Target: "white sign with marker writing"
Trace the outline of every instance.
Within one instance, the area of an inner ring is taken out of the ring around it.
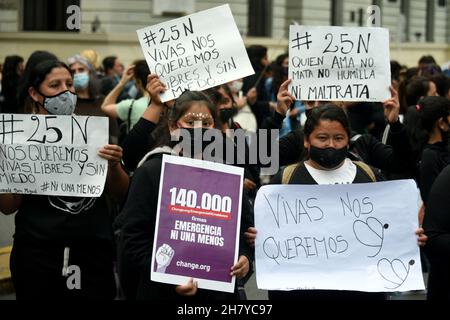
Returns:
[[[0,114],[0,193],[33,194],[63,196],[98,197],[102,194],[107,174],[108,165],[106,160],[98,156],[98,150],[108,143],[108,134],[109,128],[108,117],[68,116],[18,114]]]
[[[418,227],[418,192],[414,180],[399,180],[386,182],[340,185],[270,185],[262,187],[258,192],[255,205],[255,225],[258,231],[256,242],[256,273],[258,288],[273,290],[318,289],[382,292],[420,290],[424,288],[419,249],[415,232]]]
[[[160,95],[162,102],[177,98],[186,90],[203,90],[240,78],[255,74],[249,59],[245,47],[228,4],[155,25],[137,30],[138,37],[146,60],[152,73],[157,74],[167,87],[167,91]]]
[[[292,81],[289,90],[298,100],[365,101],[383,101],[390,98],[389,87],[391,83],[390,72],[389,37],[389,29],[369,27],[318,27],[291,25],[289,39],[289,77]]]

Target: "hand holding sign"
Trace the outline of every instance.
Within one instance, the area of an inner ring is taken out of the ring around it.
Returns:
[[[98,151],[98,155],[104,159],[108,160],[108,165],[111,169],[112,168],[116,167],[120,162],[122,158],[123,154],[123,150],[120,146],[108,144],[104,146]]]
[[[399,117],[400,107],[400,105],[397,91],[391,87],[390,88],[391,98],[383,102],[385,119],[386,118],[390,124],[396,123]]]
[[[288,86],[292,81],[290,78],[282,83],[279,89],[277,96],[277,106],[276,111],[284,116],[287,112],[290,106],[294,103],[296,99],[288,90]]]
[[[239,279],[243,278],[248,273],[250,266],[249,261],[247,257],[243,255],[242,254],[239,258],[238,262],[232,267],[231,266],[231,271],[230,276],[235,276]]]
[[[190,278],[187,284],[177,286],[175,290],[179,295],[188,296],[194,296],[197,292],[198,288],[198,284],[197,281],[194,281],[193,278]]]
[[[162,103],[160,99],[160,94],[164,93],[167,89],[166,85],[160,80],[158,75],[154,74],[150,74],[147,79],[147,84],[146,89],[147,91],[150,95],[151,99],[151,103],[159,106],[163,104]]]

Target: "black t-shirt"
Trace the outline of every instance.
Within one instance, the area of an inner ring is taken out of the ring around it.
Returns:
[[[69,244],[73,241],[95,239],[112,240],[112,220],[109,213],[105,194],[98,198],[66,197],[35,195],[24,195],[19,211],[16,215],[15,219],[16,231],[14,236],[16,240],[25,237],[30,237],[42,240],[53,240],[60,241],[65,244]]]

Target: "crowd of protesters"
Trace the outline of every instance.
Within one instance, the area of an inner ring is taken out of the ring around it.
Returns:
[[[423,203],[418,215],[417,243],[423,248],[423,266],[429,273],[428,299],[450,299],[450,231],[449,190],[450,70],[442,70],[432,56],[423,56],[414,67],[408,68],[395,61],[391,62],[391,98],[382,102],[298,101],[289,91],[288,54],[282,54],[270,63],[265,46],[253,45],[246,49],[256,74],[202,91],[186,91],[174,101],[162,103],[158,95],[167,89],[157,75],[151,74],[145,60],[137,60],[126,68],[116,56],[105,57],[100,65],[98,54],[93,50],[85,50],[70,57],[58,57],[47,51],[36,51],[26,60],[19,56],[7,56],[2,66],[0,113],[21,113],[104,116],[109,118],[109,143],[99,151],[99,155],[108,161],[108,173],[104,193],[98,198],[87,198],[8,194],[0,194],[0,211],[5,214],[16,213],[14,242],[11,258],[11,272],[18,300],[44,297],[87,299],[194,299],[199,301],[223,299],[243,299],[242,288],[253,271],[254,243],[258,231],[254,228],[253,203],[257,190],[269,180],[274,184],[316,184],[359,183],[398,179],[414,179],[417,183]],[[177,129],[196,130],[216,130],[226,137],[228,129],[242,129],[249,135],[264,129],[279,129],[280,173],[268,178],[261,175],[261,164],[247,163],[251,140],[247,141],[246,154],[237,154],[231,164],[244,167],[244,185],[238,262],[230,270],[238,279],[235,292],[230,294],[198,289],[194,279],[180,286],[152,282],[149,276],[163,154],[180,155],[174,147],[173,137]],[[335,298],[385,299],[385,294],[309,290],[289,293],[273,291],[269,293],[269,299]],[[81,290],[69,290],[61,273],[69,261],[83,269]]]

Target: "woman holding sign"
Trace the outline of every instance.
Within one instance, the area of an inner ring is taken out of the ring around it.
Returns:
[[[18,299],[40,299],[44,298],[65,299],[69,298],[86,299],[114,299],[116,290],[113,269],[113,249],[111,220],[106,203],[106,194],[121,199],[128,188],[128,177],[120,166],[122,151],[117,145],[105,145],[97,154],[108,161],[108,168],[105,191],[100,197],[67,197],[36,195],[8,194],[0,194],[0,211],[6,214],[17,212],[15,222],[16,227],[11,258],[11,272]],[[69,68],[62,62],[50,60],[37,64],[31,73],[28,84],[29,94],[34,104],[34,113],[42,115],[72,115],[75,109],[77,98],[74,92],[74,81]]]
[[[350,130],[349,121],[343,109],[332,104],[328,104],[313,109],[306,121],[304,128],[304,146],[308,153],[307,160],[298,162],[283,169],[271,179],[271,184],[338,184],[365,183],[379,181],[371,167],[361,162],[351,160],[347,158],[349,144]],[[384,293],[369,293],[353,291],[315,290],[285,291],[269,291],[269,299],[297,299],[301,298],[310,299],[384,299]],[[254,240],[257,231],[253,228],[246,235]],[[288,95],[284,101],[289,102],[293,98]]]
[[[179,151],[173,149],[178,142],[171,138],[179,139],[180,128],[186,130],[191,134],[189,140],[192,146],[199,141],[195,139],[197,129],[203,133],[214,129],[217,124],[217,109],[206,95],[200,92],[185,91],[176,101],[169,113],[168,118],[160,122],[157,147],[147,154],[134,174],[131,184],[127,201],[121,214],[124,218],[121,243],[122,250],[121,255],[139,271],[139,278],[136,296],[128,296],[129,299],[180,299],[184,297],[193,297],[199,301],[229,298],[235,298],[235,295],[205,290],[198,290],[196,282],[191,278],[186,284],[178,286],[156,282],[150,280],[150,271],[156,222],[162,162],[162,154],[179,155]],[[253,217],[247,201],[244,196],[242,209],[239,254],[239,260],[234,266],[230,266],[230,276],[244,277],[248,274],[254,253],[243,238],[244,232],[248,226],[252,225]],[[127,283],[129,276],[125,273],[121,279],[121,283]],[[168,247],[163,248],[168,255],[174,251]],[[209,142],[202,144],[203,151]],[[189,179],[189,177],[180,177],[180,179]]]

